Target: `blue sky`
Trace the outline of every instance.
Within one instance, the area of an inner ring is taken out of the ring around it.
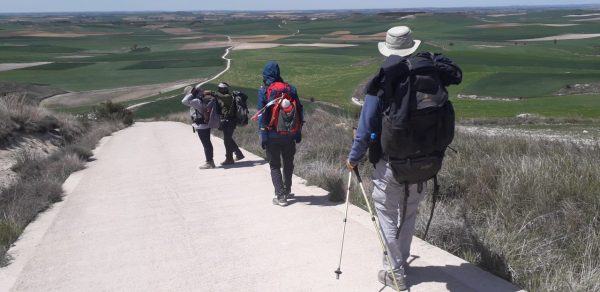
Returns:
[[[534,0],[525,1],[521,0],[494,0],[486,1],[464,0],[444,1],[422,0],[415,1],[381,0],[336,0],[332,1],[314,0],[228,0],[220,1],[164,0],[160,1],[146,0],[1,0],[5,3],[0,4],[0,13],[7,12],[60,12],[83,11],[151,11],[160,10],[165,11],[188,10],[282,10],[317,9],[354,9],[377,8],[457,7],[472,6],[546,5],[583,4],[600,4],[600,0],[589,1],[583,0],[568,1],[562,0],[548,0],[544,1]]]

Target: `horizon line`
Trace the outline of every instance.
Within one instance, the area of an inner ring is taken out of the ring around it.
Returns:
[[[15,14],[42,14],[47,13],[52,14],[75,13],[158,13],[197,12],[299,12],[322,11],[362,11],[366,10],[373,11],[390,10],[394,11],[405,10],[439,10],[462,9],[488,9],[511,8],[517,9],[536,8],[563,8],[570,7],[574,8],[595,7],[600,9],[600,1],[599,3],[591,4],[588,3],[584,4],[551,4],[529,5],[501,5],[503,4],[486,6],[459,6],[437,7],[428,6],[424,7],[387,8],[357,8],[347,9],[325,8],[290,9],[245,9],[241,10],[229,9],[217,9],[195,10],[115,10],[78,11],[26,11],[0,12],[0,15]]]

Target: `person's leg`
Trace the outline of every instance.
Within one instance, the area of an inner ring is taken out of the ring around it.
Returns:
[[[281,193],[284,186],[283,181],[281,170],[281,145],[278,141],[274,139],[270,139],[267,143],[266,150],[267,155],[267,159],[269,162],[271,173],[272,182],[274,187],[275,196],[279,196]]]
[[[223,132],[223,136],[224,144],[226,152],[226,160],[229,161],[233,160],[233,154],[234,150],[232,142],[233,142],[233,128],[230,122],[223,122],[222,126]]]
[[[417,193],[417,185],[410,185],[405,222],[400,234],[399,240],[396,237],[397,228],[400,222],[403,202],[405,194],[404,185],[398,183],[394,177],[391,169],[386,161],[380,160],[373,174],[373,180],[374,186],[373,195],[373,199],[375,207],[387,247],[393,269],[397,276],[403,276],[405,263],[410,254],[410,247],[415,228],[416,217],[418,206],[426,193],[426,189],[425,184],[421,193]],[[389,266],[385,255],[383,258],[383,265],[385,270],[389,270]]]
[[[201,129],[197,130],[197,132],[203,146],[205,155],[206,162],[212,162],[213,160],[213,146],[210,137],[211,128],[208,129]]]
[[[402,257],[402,264],[405,266],[410,255],[410,249],[415,229],[416,219],[419,205],[427,193],[427,184],[423,182],[423,189],[419,194],[417,184],[409,185],[409,195],[407,203],[406,214],[404,223],[400,233],[399,239],[396,241],[401,251]],[[398,222],[400,222],[402,214],[401,215],[403,201],[401,201],[400,204]],[[404,200],[404,193],[400,200]],[[403,189],[404,185],[402,185]]]
[[[394,272],[399,276],[403,277],[404,273],[402,262],[402,256],[401,251],[398,245],[394,244],[399,212],[399,205],[402,194],[402,187],[396,182],[391,173],[391,169],[387,168],[387,162],[381,159],[377,164],[373,174],[373,181],[374,187],[372,195],[374,205],[379,221],[383,237],[388,249],[388,253]],[[384,270],[389,271],[389,265],[384,254],[383,259]]]
[[[232,134],[231,143],[232,149],[236,156],[236,157],[238,160],[244,158],[244,156],[235,140],[234,140],[233,136],[236,128],[236,124],[234,123],[232,123]]]
[[[289,195],[291,192],[292,181],[294,166],[294,156],[296,152],[296,144],[293,139],[289,139],[289,141],[285,141],[283,145],[282,151],[283,167],[283,174],[284,190],[286,195]]]

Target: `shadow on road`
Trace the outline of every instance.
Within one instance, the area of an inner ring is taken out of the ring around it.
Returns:
[[[293,196],[295,197],[289,199],[288,201],[288,205],[291,205],[297,203],[302,203],[306,205],[317,206],[334,206],[342,203],[344,202],[333,202],[329,200],[328,196]]]
[[[245,160],[247,161],[242,161],[234,163],[235,164],[221,166],[221,168],[227,169],[238,168],[251,167],[255,166],[262,165],[266,164],[268,162],[265,160]]]
[[[470,287],[466,287],[462,284],[458,283],[453,276],[454,275],[469,274],[475,267],[471,264],[465,263],[458,266],[448,265],[444,266],[408,267],[406,280],[410,292],[410,287],[423,283],[437,282],[440,283],[446,283],[446,289],[449,291],[458,291],[462,292],[469,291],[479,291],[475,288],[482,286],[475,284]],[[523,291],[507,282],[491,287],[487,286],[485,291],[490,292],[502,291],[509,292]],[[477,281],[477,278],[472,280]],[[480,280],[484,281],[486,280],[482,279]]]

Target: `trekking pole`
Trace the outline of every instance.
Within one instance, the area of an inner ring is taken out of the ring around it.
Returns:
[[[359,172],[358,167],[354,167],[354,172],[364,199],[366,204],[374,226],[382,249],[389,267],[392,278],[397,291],[401,291],[399,287],[398,282],[396,278],[396,275],[393,270],[393,266],[388,252],[387,247],[384,241],[384,238],[381,233],[382,231],[380,227],[380,224],[378,220],[375,216],[372,208],[363,185],[361,177]]]
[[[341,245],[340,253],[339,262],[337,270],[334,271],[336,275],[336,279],[340,279],[339,278],[342,273],[341,268],[342,257],[344,244],[346,227],[347,223],[348,212],[349,202],[349,198],[351,186],[352,177],[352,173],[353,172],[349,171],[348,180],[348,185],[347,189],[346,196],[345,216],[343,220],[344,223],[343,228],[342,238]]]

